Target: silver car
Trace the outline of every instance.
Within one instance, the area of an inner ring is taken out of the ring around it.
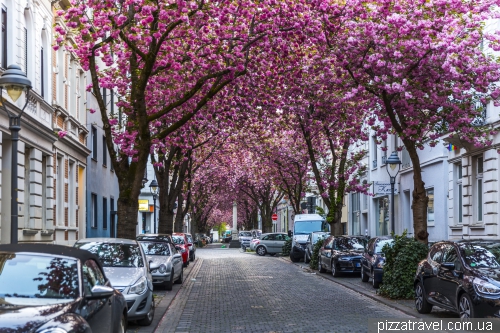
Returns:
[[[291,238],[287,234],[283,233],[269,233],[267,234],[263,234],[261,235],[259,244],[255,247],[257,255],[264,256],[267,254],[274,255],[282,252],[282,249],[285,242]]]
[[[138,241],[146,255],[147,260],[150,264],[153,263],[158,265],[158,269],[152,269],[151,271],[153,279],[153,284],[158,284],[162,286],[167,290],[172,290],[173,283],[179,284],[183,284],[183,262],[181,254],[177,252],[174,245],[168,242],[156,241]]]
[[[142,248],[136,240],[113,238],[89,238],[80,240],[75,243],[75,247],[91,252],[97,255],[101,262],[106,275],[114,288],[120,291],[124,296],[126,300],[128,309],[128,320],[137,320],[138,324],[144,326],[148,326],[153,322],[155,308],[153,300],[153,291],[152,276],[150,270],[158,269],[160,265],[154,264],[149,265]]]
[[[249,231],[241,231],[239,234],[239,241],[242,246],[248,247],[250,246],[250,242],[252,239],[252,233]]]

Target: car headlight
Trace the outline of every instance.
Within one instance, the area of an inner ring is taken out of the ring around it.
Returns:
[[[130,288],[128,293],[131,294],[141,294],[145,292],[147,288],[147,281],[145,277],[143,276],[133,285]]]
[[[159,267],[159,272],[162,274],[166,273],[166,266],[163,264],[162,263]]]
[[[500,293],[500,288],[488,282],[478,278],[474,278],[473,283],[474,286],[478,292],[483,294],[490,295],[499,295]]]
[[[49,328],[38,331],[36,332],[38,333],[67,333],[67,331],[61,328]]]
[[[377,265],[377,268],[383,268],[384,264],[385,266],[385,261],[379,261]]]

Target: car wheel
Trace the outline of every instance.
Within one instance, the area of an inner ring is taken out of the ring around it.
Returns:
[[[340,276],[340,272],[335,268],[337,268],[335,263],[333,262],[332,261],[331,270],[333,277],[337,277]]]
[[[373,288],[377,289],[378,287],[379,289],[380,284],[381,283],[377,281],[376,282],[374,273],[373,271],[372,278],[372,284]]]
[[[125,333],[127,329],[127,319],[125,314],[123,312],[120,319],[120,321],[117,327],[114,331],[116,333]]]
[[[321,263],[321,257],[319,257],[318,260],[318,271],[321,273],[325,273],[326,271],[326,269],[324,269]]]
[[[168,291],[172,290],[173,281],[174,271],[175,270],[172,270],[170,276],[170,280],[165,282],[164,285],[165,290],[169,290]]]
[[[195,253],[193,253],[192,260],[190,261],[194,261],[196,257]]]
[[[425,292],[423,286],[421,282],[418,282],[415,287],[415,305],[418,312],[424,314],[430,313],[433,307],[433,305],[428,302],[425,296]]]
[[[154,297],[151,302],[151,306],[150,309],[146,315],[143,319],[137,321],[138,324],[142,326],[150,326],[153,321],[154,317],[155,308],[154,301]]]
[[[469,295],[467,293],[463,293],[460,297],[459,302],[459,314],[461,319],[475,318],[475,313],[473,305]]]
[[[182,284],[183,282],[183,270],[181,270],[181,272],[177,280],[175,280],[175,284]]]
[[[291,254],[290,253],[290,258],[292,262],[299,262],[300,260],[300,258],[297,258]]]
[[[263,246],[259,246],[256,250],[257,254],[260,256],[265,256],[267,252],[266,250]]]

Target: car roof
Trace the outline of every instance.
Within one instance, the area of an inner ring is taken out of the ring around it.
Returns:
[[[140,234],[136,236],[136,240],[139,241],[168,242],[172,242],[172,235],[168,234]]]
[[[100,243],[104,243],[123,244],[133,244],[137,245],[137,241],[135,240],[119,238],[101,238],[97,237],[99,238],[86,238],[78,240],[77,243],[87,243],[91,242]]]
[[[4,244],[0,245],[0,252],[20,253],[21,252],[32,253],[36,254],[37,253],[48,254],[56,256],[61,256],[72,257],[77,259],[81,261],[82,263],[90,259],[94,260],[100,264],[99,258],[94,254],[88,251],[77,248],[61,245],[38,243],[22,243],[20,244]]]

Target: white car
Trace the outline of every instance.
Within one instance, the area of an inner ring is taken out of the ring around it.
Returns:
[[[252,233],[249,231],[241,231],[239,234],[239,240],[240,244],[246,247],[249,247],[252,239]]]

